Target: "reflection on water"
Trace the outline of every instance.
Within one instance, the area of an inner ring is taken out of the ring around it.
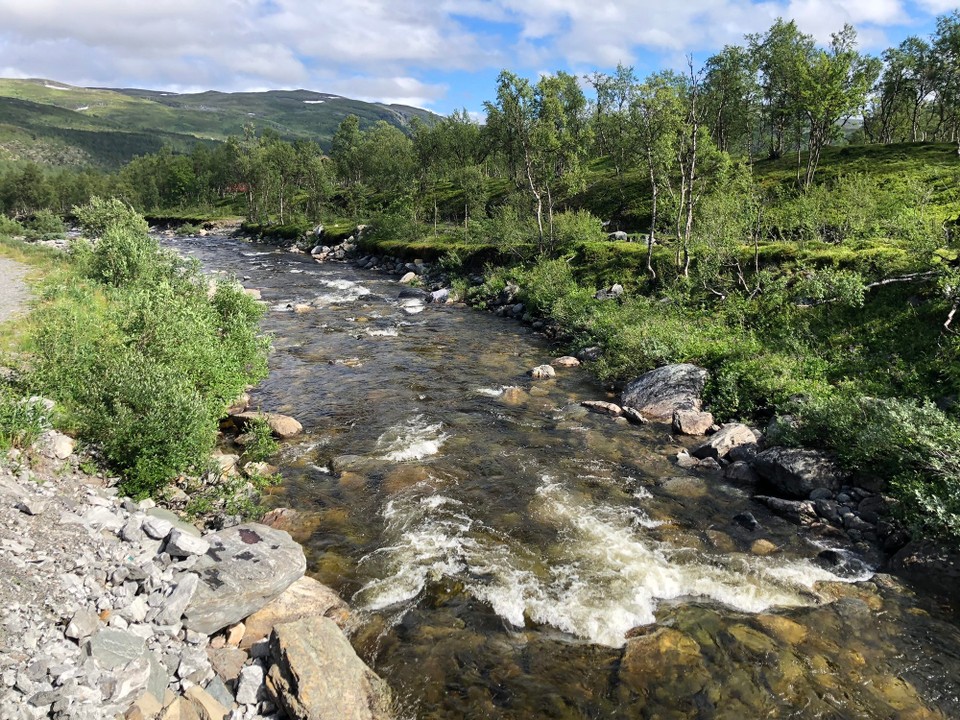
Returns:
[[[311,573],[349,598],[364,619],[354,639],[358,649],[395,688],[402,716],[430,718],[641,717],[684,718],[902,718],[960,717],[960,632],[920,599],[850,554],[844,566],[825,568],[816,560],[824,541],[805,537],[723,480],[680,471],[667,457],[679,447],[664,426],[635,427],[584,411],[578,401],[606,397],[584,369],[559,369],[556,380],[531,382],[525,371],[554,357],[551,348],[517,324],[457,308],[396,299],[400,287],[388,278],[279,252],[254,252],[245,243],[209,238],[179,242],[180,249],[198,256],[209,268],[245,276],[272,310],[263,323],[275,342],[270,378],[255,392],[254,403],[298,417],[308,431],[281,454],[285,483],[273,501],[305,511],[304,542]],[[750,532],[731,519],[744,510],[755,514],[760,527]]]

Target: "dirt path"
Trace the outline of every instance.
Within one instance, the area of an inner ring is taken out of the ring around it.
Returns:
[[[30,269],[27,265],[6,258],[0,257],[0,323],[5,322],[26,309],[26,305],[30,297],[30,292],[24,280]]]

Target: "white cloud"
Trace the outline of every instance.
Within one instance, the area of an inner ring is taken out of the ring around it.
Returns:
[[[300,86],[374,99],[430,104],[440,101],[448,89],[443,73],[512,69],[610,67],[653,55],[665,64],[694,51],[699,59],[728,43],[741,43],[745,33],[765,31],[777,16],[796,18],[800,28],[824,42],[847,21],[858,27],[863,48],[879,50],[888,42],[889,30],[953,8],[956,0],[657,0],[313,0],[151,0],[145,3],[122,0],[0,0],[0,50],[4,76],[46,77],[75,84],[143,86],[162,89],[213,88],[224,90]]]

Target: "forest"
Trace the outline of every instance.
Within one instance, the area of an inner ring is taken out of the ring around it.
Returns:
[[[370,251],[428,258],[443,265],[460,297],[476,304],[514,282],[527,308],[561,328],[560,338],[573,349],[597,344],[604,354],[594,367],[601,380],[615,384],[665,362],[694,362],[711,370],[708,399],[715,416],[774,424],[783,441],[829,449],[851,471],[878,477],[900,501],[903,515],[919,532],[960,539],[960,341],[954,319],[960,305],[960,268],[956,238],[960,200],[960,11],[940,16],[931,37],[912,37],[874,58],[860,51],[854,28],[842,27],[824,47],[787,20],[686,68],[639,77],[630,66],[582,77],[562,72],[530,80],[503,70],[481,123],[464,110],[430,123],[414,117],[409,134],[382,121],[366,126],[351,115],[338,126],[328,155],[315,142],[252,131],[181,155],[167,148],[137,158],[115,173],[44,168],[30,163],[10,165],[0,179],[0,233],[40,237],[61,231],[73,208],[95,197],[116,197],[148,217],[198,222],[240,215],[251,234],[297,239],[320,222],[329,228],[372,226],[363,242]],[[628,290],[616,303],[596,299],[596,291],[617,282]]]

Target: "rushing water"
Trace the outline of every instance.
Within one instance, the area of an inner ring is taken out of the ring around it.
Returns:
[[[585,369],[559,369],[555,381],[531,381],[525,372],[557,354],[547,343],[516,323],[462,308],[397,299],[400,286],[391,278],[221,238],[178,241],[179,250],[200,258],[209,272],[230,272],[261,292],[270,309],[263,326],[275,338],[270,377],[254,392],[254,404],[301,419],[307,432],[282,452],[284,483],[270,502],[302,511],[304,522],[294,533],[306,548],[310,574],[339,591],[358,612],[355,647],[393,688],[402,718],[960,718],[960,633],[943,611],[851,555],[842,570],[822,567],[815,556],[830,545],[771,515],[735,485],[682,471],[669,458],[680,447],[666,426],[631,426],[584,410],[578,402],[607,396]],[[732,520],[743,510],[754,513],[761,527],[751,532]],[[771,555],[760,551],[758,538],[777,546]]]

